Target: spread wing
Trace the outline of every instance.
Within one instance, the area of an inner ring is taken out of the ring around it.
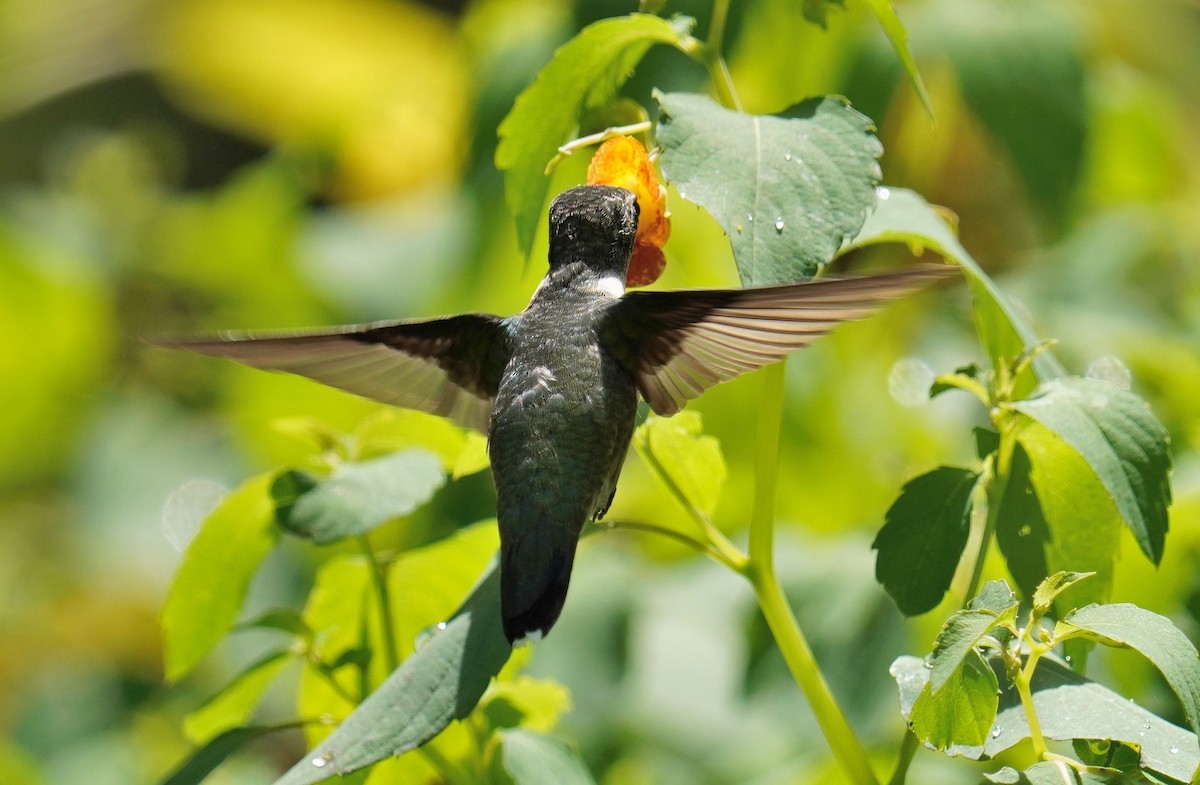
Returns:
[[[604,331],[606,346],[633,371],[640,393],[658,415],[672,415],[711,386],[777,361],[817,339],[842,321],[865,318],[890,301],[955,272],[953,267],[928,265],[899,272],[845,279],[833,279],[762,288],[628,293],[611,310]]]
[[[400,321],[340,327],[327,330],[256,336],[224,333],[209,339],[161,342],[166,345],[230,359],[261,369],[291,372],[381,402],[444,416],[460,424],[486,433],[500,375],[508,359],[503,319],[487,314],[467,314],[428,321]]]

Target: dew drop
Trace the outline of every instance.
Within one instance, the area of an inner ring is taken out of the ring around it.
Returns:
[[[429,644],[435,636],[446,629],[446,622],[439,622],[439,623],[423,630],[417,634],[413,642],[414,651],[419,651]]]
[[[320,756],[312,759],[311,764],[317,768],[323,768],[333,761],[333,753],[328,752]]]
[[[993,738],[997,738],[1001,735],[1002,731],[999,727],[992,729],[991,736]]]
[[[909,357],[900,359],[893,365],[888,378],[888,388],[892,398],[905,407],[914,408],[922,405],[927,401],[930,388],[935,378],[933,370],[924,362],[917,358]]]
[[[1065,657],[1064,658],[1067,664],[1071,664],[1073,659],[1071,655],[1065,655]]]
[[[791,161],[793,157],[791,153],[789,152],[785,152],[785,161]]]
[[[1178,754],[1179,750],[1180,749],[1176,746],[1173,745],[1167,749],[1170,754]]]
[[[1088,366],[1086,372],[1086,378],[1105,381],[1109,382],[1125,390],[1129,390],[1131,386],[1131,371],[1120,359],[1112,355],[1106,355],[1094,359]]]
[[[748,213],[750,214],[747,214],[747,218],[748,222],[753,222],[754,220],[754,216],[752,213]]]
[[[890,189],[886,187],[877,187],[877,199],[880,201],[887,201],[890,197]]]
[[[776,220],[774,225],[777,232],[782,233],[785,225],[784,219],[780,215]]]

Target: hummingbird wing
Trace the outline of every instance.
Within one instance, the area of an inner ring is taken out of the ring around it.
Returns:
[[[761,288],[628,293],[612,308],[603,332],[606,346],[631,369],[641,394],[657,414],[670,416],[710,387],[779,360],[819,338],[841,322],[864,318],[882,307],[887,301],[901,297],[954,272],[954,267],[927,265],[904,271],[846,279],[830,279]]]
[[[231,359],[256,368],[294,373],[381,402],[444,416],[458,423],[486,433],[500,374],[507,358],[503,319],[489,314],[468,314],[426,321],[409,320],[345,326],[319,331],[254,335],[223,333],[209,339],[162,342],[166,345]]]

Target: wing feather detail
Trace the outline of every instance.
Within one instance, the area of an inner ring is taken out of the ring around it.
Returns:
[[[364,397],[449,418],[459,424],[487,433],[493,401],[508,353],[504,320],[489,314],[466,314],[427,321],[397,321],[339,327],[326,330],[256,335],[225,333],[206,339],[161,342],[166,345],[233,360],[260,369],[294,373]]]
[[[842,322],[865,318],[891,301],[954,273],[955,267],[927,265],[903,271],[849,279],[832,279],[763,288],[629,293],[613,306],[604,330],[606,346],[631,369],[643,397],[657,414],[670,415],[714,385],[780,360],[820,337]]]

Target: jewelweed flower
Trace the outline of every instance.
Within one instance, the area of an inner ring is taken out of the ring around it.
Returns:
[[[670,234],[670,215],[666,208],[666,190],[660,181],[645,149],[634,137],[618,136],[605,141],[598,149],[589,164],[587,179],[588,184],[604,184],[626,188],[635,194],[639,204],[639,223],[626,283],[627,287],[646,286],[659,278],[666,264],[662,249]]]

